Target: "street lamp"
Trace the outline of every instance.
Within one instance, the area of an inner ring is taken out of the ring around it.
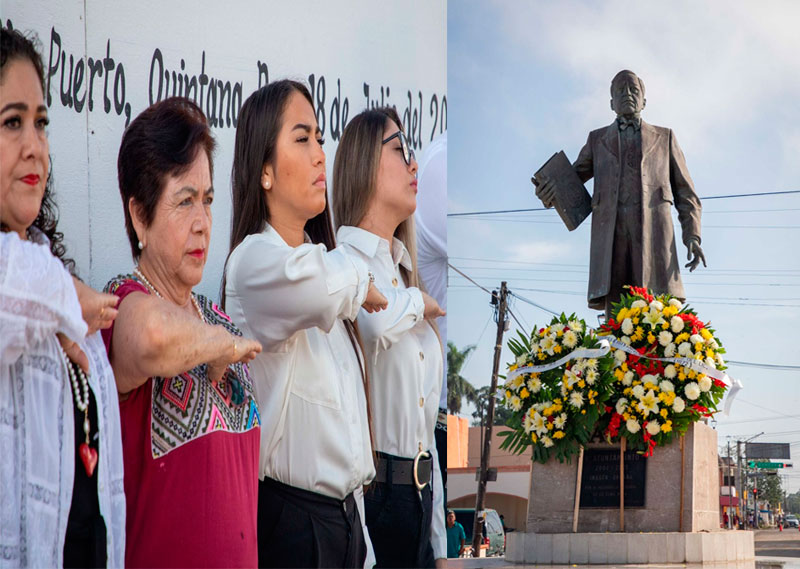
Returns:
[[[752,441],[766,432],[762,432],[744,441],[738,440],[737,443],[737,455],[739,474],[739,491],[740,501],[744,498],[743,489],[743,479],[747,476],[747,472],[743,478],[742,474],[742,443],[747,443]],[[748,515],[747,508],[747,502],[750,500],[744,499],[744,522],[746,528]],[[755,521],[755,507],[754,508],[754,523]],[[756,506],[755,501],[754,506]]]

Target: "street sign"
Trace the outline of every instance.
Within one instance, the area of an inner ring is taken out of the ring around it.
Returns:
[[[791,468],[793,464],[787,463],[765,462],[750,460],[747,465],[751,468],[770,469],[770,470],[786,468]]]
[[[755,465],[756,468],[767,469],[780,469],[784,468],[784,463],[766,462],[756,462]]]

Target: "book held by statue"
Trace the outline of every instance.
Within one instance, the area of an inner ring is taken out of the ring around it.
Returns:
[[[535,173],[534,178],[541,183],[542,177],[553,179],[555,186],[555,197],[553,205],[567,228],[571,231],[577,228],[592,211],[591,202],[591,197],[572,166],[563,150],[555,154]]]

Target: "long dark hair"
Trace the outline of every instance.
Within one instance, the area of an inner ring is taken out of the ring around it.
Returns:
[[[73,259],[66,257],[66,249],[63,243],[63,233],[57,231],[58,215],[58,209],[53,196],[52,160],[50,160],[51,168],[49,172],[39,212],[32,224],[28,229],[28,237],[31,237],[30,229],[35,228],[42,232],[49,240],[51,253],[61,261],[70,273],[75,274],[75,263]],[[34,35],[29,38],[18,31],[11,28],[9,23],[9,28],[0,28],[0,79],[2,78],[7,64],[19,60],[29,61],[35,69],[44,94],[44,74],[43,63],[37,48],[40,43]],[[5,232],[10,229],[3,224],[0,229]]]
[[[271,218],[265,192],[261,184],[262,172],[265,164],[274,163],[277,139],[283,123],[283,115],[291,95],[296,92],[302,95],[313,108],[313,101],[306,86],[296,81],[286,79],[271,83],[257,90],[249,96],[242,106],[236,131],[232,176],[232,214],[230,248],[224,272],[220,295],[222,307],[225,311],[227,264],[230,254],[248,235],[262,232]],[[327,197],[324,211],[305,222],[305,231],[313,243],[325,245],[329,251],[337,247]],[[372,426],[369,381],[363,346],[356,322],[344,319],[344,324],[359,363],[365,391],[370,437],[372,442]]]

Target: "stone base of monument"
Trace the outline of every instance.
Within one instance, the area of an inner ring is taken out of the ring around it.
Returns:
[[[578,470],[577,457],[567,464],[552,460],[544,465],[533,463],[526,533],[510,533],[507,537],[506,560],[520,563],[662,563],[731,561],[753,559],[754,543],[752,531],[719,531],[719,476],[717,452],[717,433],[704,423],[694,423],[683,437],[666,446],[656,448],[652,457],[645,458],[633,452],[626,452],[624,465],[625,493],[624,524],[620,512],[620,447],[601,443],[588,445],[584,455],[576,533],[573,529]]]
[[[612,564],[712,563],[754,560],[754,540],[752,531],[729,531],[719,530],[711,532],[606,533],[568,533],[542,534],[515,532],[507,534],[505,560],[511,563],[538,564]]]

